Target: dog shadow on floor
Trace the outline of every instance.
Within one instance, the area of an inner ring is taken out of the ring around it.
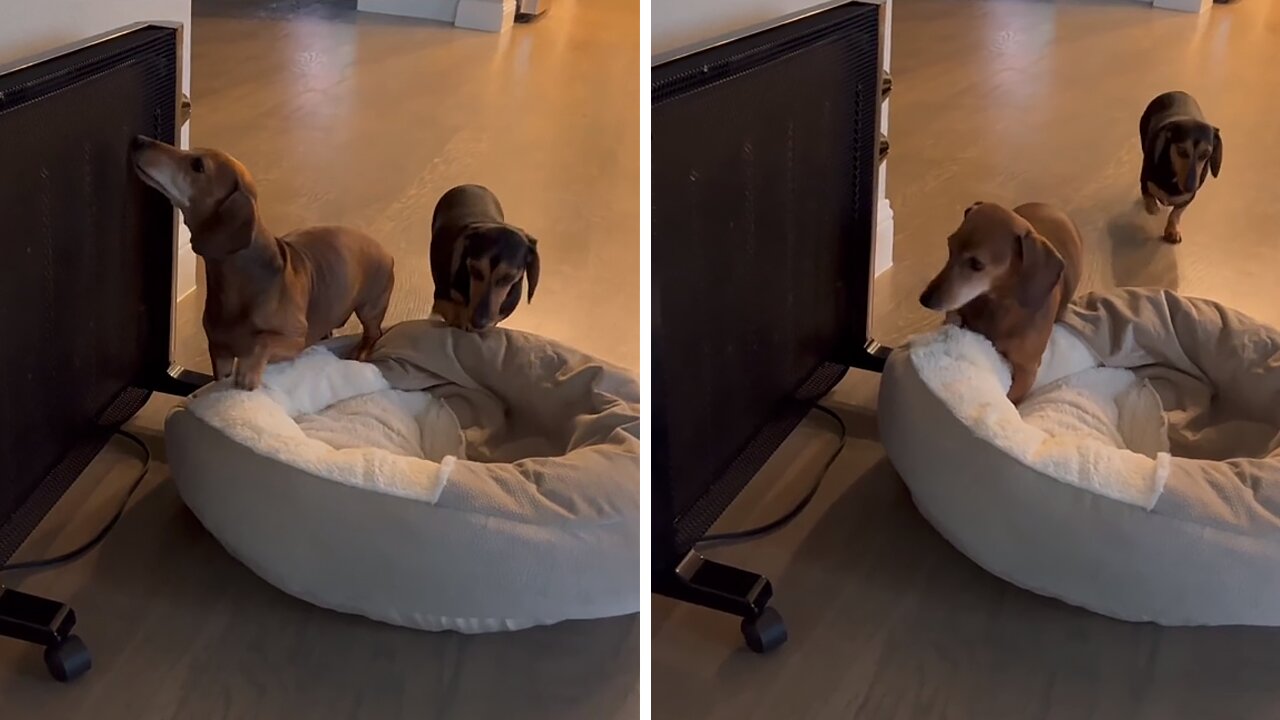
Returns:
[[[1154,217],[1146,214],[1142,201],[1139,199],[1115,215],[1107,222],[1107,234],[1110,241],[1112,283],[1118,287],[1158,287],[1177,291],[1179,284],[1179,273],[1175,246],[1164,242],[1161,238],[1163,224],[1168,211],[1164,209]]]

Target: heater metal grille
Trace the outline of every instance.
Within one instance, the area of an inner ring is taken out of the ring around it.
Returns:
[[[843,359],[855,356],[866,341],[875,227],[881,15],[878,5],[850,2],[656,66],[652,88],[653,182],[653,434],[655,507],[654,538],[670,537],[669,547],[655,549],[655,564],[669,564],[702,535],[775,450],[804,413],[797,401],[819,397],[840,379]]]
[[[0,534],[0,561],[7,559],[109,438],[112,428],[132,416],[147,401],[146,378],[168,362],[172,302],[174,215],[164,198],[147,190],[134,175],[128,160],[129,141],[138,133],[171,143],[175,140],[181,38],[179,27],[137,26],[0,74],[0,334]]]

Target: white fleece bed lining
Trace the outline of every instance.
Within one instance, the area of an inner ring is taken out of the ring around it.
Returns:
[[[1010,367],[985,337],[949,324],[936,331],[913,338],[909,346],[911,360],[923,382],[974,435],[1029,468],[1062,482],[1102,496],[1150,510],[1157,503],[1169,475],[1170,459],[1165,420],[1158,396],[1149,384],[1126,369],[1101,367],[1096,354],[1065,326],[1056,326],[1033,391],[1017,409],[1006,398],[1010,382]]]
[[[459,423],[445,404],[427,393],[410,393],[393,390],[376,366],[340,359],[324,347],[314,346],[294,361],[269,365],[259,391],[245,393],[222,382],[201,390],[187,403],[187,409],[234,440],[261,455],[334,482],[432,504],[438,500],[464,448]],[[429,457],[412,457],[406,447],[395,453],[385,447],[406,444],[396,441],[397,429],[416,421]],[[323,436],[349,436],[347,447],[336,447],[307,433],[323,420],[329,421]],[[363,413],[340,414],[333,410],[357,398],[366,405]],[[371,437],[371,424],[385,437],[372,439],[381,446],[351,446]],[[377,427],[389,417],[400,422],[401,427]],[[417,413],[405,407],[418,404]]]
[[[184,408],[237,443],[270,460],[280,462],[324,480],[435,506],[437,510],[451,511],[536,527],[609,524],[611,518],[558,516],[552,521],[544,514],[533,517],[486,512],[481,508],[437,506],[446,486],[458,476],[455,468],[468,462],[479,470],[469,474],[471,494],[488,492],[483,480],[488,472],[499,472],[503,466],[519,468],[522,463],[472,462],[467,459],[467,442],[458,420],[447,404],[427,391],[396,391],[373,364],[340,359],[324,346],[314,346],[292,361],[270,365],[257,392],[239,391],[226,382],[205,387],[192,396]],[[572,473],[571,461],[588,459],[608,437],[575,438],[578,449],[562,457],[538,457],[539,469]],[[405,434],[419,435],[421,447],[404,442]],[[542,495],[542,489],[530,478],[529,491]],[[587,413],[580,417],[588,420],[602,415]]]

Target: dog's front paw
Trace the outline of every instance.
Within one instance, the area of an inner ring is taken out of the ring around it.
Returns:
[[[1162,236],[1163,241],[1170,244],[1180,244],[1182,241],[1182,237],[1179,229],[1174,227],[1167,227]]]
[[[1146,213],[1153,216],[1157,214],[1159,210],[1157,202],[1154,197],[1148,196],[1144,196],[1144,205]]]
[[[257,372],[253,372],[248,370],[243,370],[238,366],[234,378],[234,384],[239,390],[251,391],[255,390],[261,385],[262,375],[261,371]]]
[[[441,300],[437,300],[433,306],[432,313],[440,318],[446,326],[464,330],[467,330],[467,320],[468,318],[465,306],[455,302]]]

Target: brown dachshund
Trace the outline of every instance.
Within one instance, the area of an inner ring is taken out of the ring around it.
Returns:
[[[448,190],[439,200],[433,214],[430,254],[430,268],[435,287],[433,313],[441,316],[449,326],[478,331],[497,325],[511,315],[519,304],[526,278],[528,283],[527,301],[531,301],[539,280],[540,262],[536,239],[521,229],[506,223],[497,197],[487,188],[477,185],[461,185]]]
[[[207,296],[203,319],[214,375],[220,380],[234,375],[236,386],[248,390],[256,388],[268,363],[291,359],[344,324],[354,312],[364,328],[355,354],[357,359],[365,359],[379,338],[394,283],[393,258],[376,240],[354,229],[332,226],[307,227],[278,238],[266,228],[259,214],[256,185],[245,167],[226,153],[207,149],[185,151],[139,136],[132,145],[132,160],[139,176],[180,210],[192,235],[192,249],[204,259]]]
[[[1024,398],[1033,385],[1054,324],[1074,296],[1080,278],[1083,246],[1079,231],[1069,217],[1059,209],[1043,203],[1027,203],[1010,210],[997,204],[979,202],[967,209],[960,227],[948,238],[949,255],[947,263],[921,294],[920,301],[925,307],[946,312],[949,320],[987,337],[1012,366],[1012,383],[1007,397],[1016,404]]]

